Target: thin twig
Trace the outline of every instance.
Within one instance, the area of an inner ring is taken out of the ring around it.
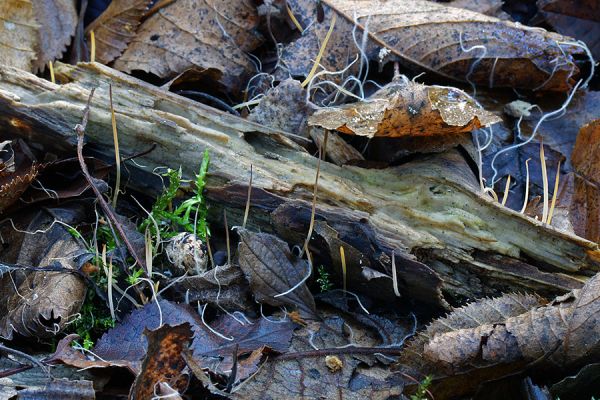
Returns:
[[[319,357],[323,357],[329,355],[360,354],[367,354],[371,355],[378,353],[385,355],[393,355],[398,356],[403,353],[404,349],[399,347],[369,347],[347,346],[349,347],[333,348],[327,348],[316,350],[293,352],[282,354],[271,359],[271,361],[278,361],[302,358]]]
[[[41,368],[48,375],[50,375],[50,372],[46,365],[45,365],[34,357],[28,354],[18,350],[8,347],[1,343],[0,344],[0,353],[5,352],[3,353],[10,354],[25,359],[29,361],[33,364]]]
[[[77,155],[83,175],[92,189],[103,211],[117,231],[121,237],[130,254],[134,259],[136,264],[142,268],[145,275],[147,270],[145,264],[138,255],[131,244],[126,235],[121,224],[120,224],[110,206],[103,197],[102,194],[94,183],[95,178],[90,175],[83,156],[83,140],[89,117],[91,101],[96,88],[93,88],[90,93],[88,100],[83,112],[82,123],[76,125],[74,129],[77,134]]]

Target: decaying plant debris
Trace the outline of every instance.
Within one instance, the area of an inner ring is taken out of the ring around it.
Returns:
[[[265,1],[117,0],[8,0],[0,5],[0,211],[0,398],[252,399],[257,398],[440,399],[551,398],[590,398],[599,394],[594,375],[600,361],[598,291],[600,265],[598,185],[599,78],[588,33],[564,28],[566,21],[579,20],[590,29],[599,29],[593,2],[581,1],[576,11],[560,0],[536,1],[280,0]]]

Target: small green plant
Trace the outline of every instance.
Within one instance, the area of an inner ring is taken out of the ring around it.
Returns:
[[[152,208],[151,215],[140,224],[139,228],[142,232],[149,229],[154,238],[157,235],[155,223],[159,226],[161,238],[169,238],[174,236],[181,231],[185,231],[197,234],[200,238],[205,238],[208,233],[206,218],[207,211],[205,201],[202,193],[206,183],[205,181],[209,163],[209,154],[206,149],[200,167],[199,172],[196,176],[194,192],[192,197],[184,201],[177,207],[173,211],[173,203],[182,183],[182,174],[181,169],[176,171],[170,169],[166,172],[165,176],[169,178],[169,185],[165,189]]]
[[[432,381],[432,377],[430,376],[426,376],[419,384],[415,393],[415,394],[411,395],[410,398],[412,400],[428,400],[427,394],[429,386],[431,385]]]
[[[139,269],[134,269],[130,275],[126,277],[127,282],[131,285],[136,285],[134,284],[138,283],[139,278],[143,276],[144,272],[145,271],[141,268],[137,268]]]
[[[333,284],[330,279],[330,274],[328,273],[323,265],[318,266],[318,274],[319,276],[316,281],[320,286],[321,293],[322,292],[326,292],[332,289],[333,288]]]
[[[84,303],[80,311],[80,317],[72,323],[70,331],[78,334],[82,340],[81,345],[86,349],[90,349],[94,346],[95,340],[101,336],[107,329],[114,327],[115,321],[111,318],[110,313],[106,306],[101,300],[97,298],[93,290],[88,290],[86,296]]]

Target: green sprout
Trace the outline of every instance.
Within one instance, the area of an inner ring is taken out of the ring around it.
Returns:
[[[432,376],[427,375],[421,382],[420,382],[415,393],[416,394],[411,395],[410,398],[412,400],[426,400],[428,399],[427,394],[428,389],[432,382]]]
[[[184,231],[195,234],[204,239],[208,233],[206,219],[207,211],[205,201],[202,193],[206,183],[205,181],[209,163],[209,152],[205,150],[202,162],[200,166],[199,173],[196,175],[194,193],[192,197],[184,201],[172,211],[173,203],[182,183],[182,170],[169,170],[164,175],[169,178],[169,185],[165,189],[152,208],[151,215],[142,222],[139,228],[142,232],[149,229],[154,238],[159,232],[161,237],[168,238],[176,236],[179,232]],[[156,233],[155,221],[161,231]]]
[[[320,286],[321,293],[322,292],[326,292],[332,289],[333,288],[333,284],[330,279],[330,274],[328,273],[323,265],[318,266],[318,274],[319,276],[316,281]]]

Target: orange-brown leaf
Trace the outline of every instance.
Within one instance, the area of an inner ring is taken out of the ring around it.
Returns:
[[[309,124],[349,134],[371,137],[400,137],[404,136],[421,137],[449,135],[467,132],[500,121],[495,115],[481,108],[468,96],[458,89],[447,87],[426,86],[418,83],[407,82],[403,84],[393,84],[375,93],[372,97],[365,101],[340,106],[321,109],[309,118]]]
[[[155,386],[162,382],[168,383],[171,388],[183,393],[187,387],[188,379],[182,372],[186,367],[186,362],[183,357],[182,352],[189,346],[192,336],[192,331],[190,323],[186,323],[173,327],[168,325],[164,325],[153,331],[146,330],[144,333],[148,339],[148,348],[146,357],[142,365],[142,372],[137,376],[132,388],[130,395],[130,400],[139,400],[150,399],[155,396]]]

